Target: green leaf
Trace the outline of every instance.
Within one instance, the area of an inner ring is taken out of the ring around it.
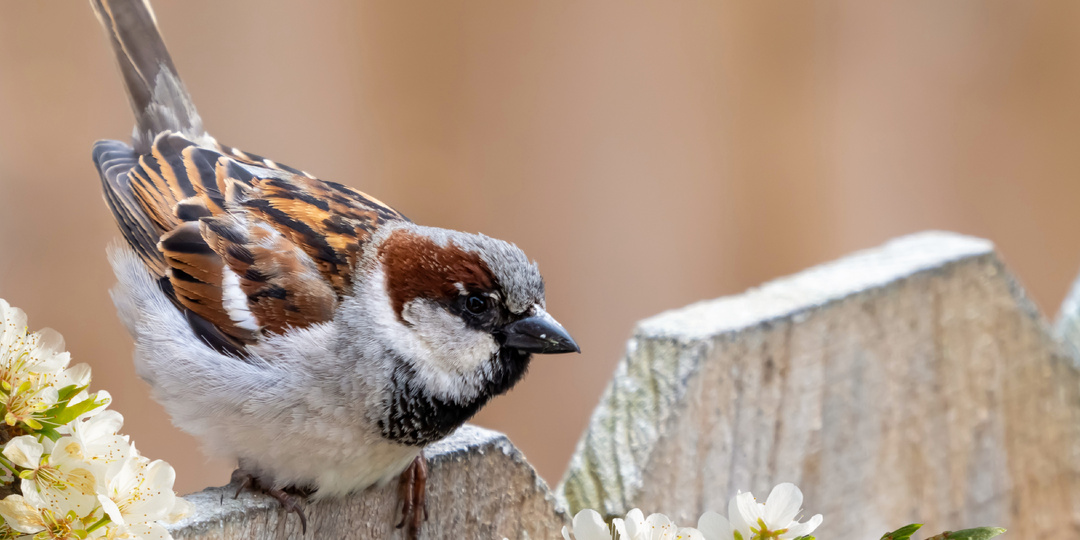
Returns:
[[[805,535],[796,538],[793,540],[816,540],[815,536],[809,535]]]
[[[986,540],[995,537],[1007,531],[1003,528],[991,527],[981,527],[949,532],[948,531],[929,538],[926,540]]]
[[[910,524],[894,531],[886,534],[881,537],[881,540],[908,540],[918,529],[922,527],[922,524]]]
[[[107,404],[107,399],[97,400],[97,394],[94,395],[85,400],[73,405],[67,402],[61,402],[56,405],[45,412],[42,419],[53,428],[67,424],[74,420],[81,415]]]
[[[69,385],[58,390],[58,402],[66,403],[70,399],[82,391],[87,389],[89,385],[78,387],[75,385]]]
[[[93,410],[106,404],[107,400],[98,401],[96,393],[95,395],[83,401],[73,405],[67,405],[53,416],[52,421],[59,425],[64,425],[69,423],[74,420],[79,416]]]
[[[59,432],[54,428],[50,426],[43,426],[41,430],[37,430],[36,434],[44,436],[55,442],[60,438]]]

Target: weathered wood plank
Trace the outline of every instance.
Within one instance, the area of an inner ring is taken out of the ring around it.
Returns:
[[[566,515],[555,510],[553,495],[544,482],[504,435],[467,424],[449,438],[428,448],[430,475],[427,489],[429,518],[422,531],[421,538],[561,539],[559,531],[567,521]],[[176,539],[220,540],[301,538],[299,521],[295,515],[286,516],[276,501],[266,496],[245,491],[234,501],[235,485],[205,490],[185,497],[195,506],[193,514],[170,528]],[[306,538],[361,539],[403,538],[402,532],[393,528],[401,514],[396,484],[367,490],[342,499],[307,504],[308,529]]]
[[[934,531],[982,525],[1006,526],[1023,538],[1060,539],[1080,537],[1080,375],[1050,335],[1048,326],[993,252],[990,242],[944,233],[927,233],[904,238],[732,297],[696,304],[641,321],[557,492],[573,511],[587,506],[615,516],[633,507],[666,513],[681,523],[692,524],[703,509],[723,510],[736,489],[750,489],[761,497],[775,482],[794,481],[804,490],[808,512],[826,515],[816,536],[842,539],[875,538],[897,526],[918,520]]]

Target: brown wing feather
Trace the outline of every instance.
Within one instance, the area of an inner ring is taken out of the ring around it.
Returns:
[[[94,152],[109,204],[126,238],[154,274],[169,281],[174,303],[207,321],[228,337],[244,344],[256,341],[263,332],[281,333],[287,329],[330,320],[340,298],[351,290],[351,279],[365,244],[384,222],[407,219],[379,201],[350,188],[317,179],[306,173],[220,144],[213,148],[196,145],[178,134],[166,132],[156,136],[148,154],[138,156],[127,146],[111,140],[98,143]]]
[[[272,225],[315,260],[321,273],[329,280],[339,295],[347,294],[351,287],[352,271],[355,267],[362,251],[361,247],[382,224],[388,221],[407,221],[406,217],[377,199],[347,186],[317,179],[309,173],[278,163],[263,157],[219,144],[222,153],[230,156],[231,161],[286,173],[247,179],[246,184],[252,187],[257,195],[248,197],[242,204],[252,214]],[[219,171],[219,184],[222,175]]]
[[[290,327],[301,327],[330,320],[338,301],[337,295],[317,269],[311,259],[275,229],[259,222],[236,215],[230,215],[201,220],[202,236],[236,277],[236,285],[246,301],[246,309],[263,330],[280,334]]]

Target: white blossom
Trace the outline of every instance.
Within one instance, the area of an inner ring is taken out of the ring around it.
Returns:
[[[48,328],[35,333],[27,333],[25,313],[0,299],[0,393],[0,401],[4,408],[3,419],[7,425],[14,426],[20,422],[36,429],[41,429],[40,421],[43,412],[57,403],[58,397],[57,389],[48,383],[48,377],[61,371],[69,364],[70,356],[63,348],[63,337]]]
[[[733,516],[731,520],[722,515],[712,511],[707,511],[699,518],[698,527],[707,540],[751,540],[749,528],[738,512],[738,497],[733,497],[730,501],[728,507],[728,515]]]
[[[609,540],[612,538],[607,525],[598,512],[590,509],[586,509],[577,513],[574,517],[572,522],[573,528],[573,537],[570,532],[565,525],[562,530],[562,534],[565,540]]]
[[[95,465],[107,466],[132,456],[133,448],[127,436],[117,434],[123,423],[123,417],[118,411],[104,410],[95,415],[80,417],[67,426],[60,432],[70,434],[68,444],[73,443],[77,445],[69,449],[73,454],[77,454],[82,460]]]
[[[85,363],[80,363],[59,371],[45,376],[46,382],[56,388],[61,389],[69,386],[84,387],[90,384],[91,373],[91,369],[89,365]],[[70,403],[77,403],[90,396],[84,389],[77,395],[72,397]]]
[[[28,502],[38,506],[73,510],[80,516],[87,514],[96,506],[95,479],[87,464],[65,451],[64,447],[46,439],[47,446],[37,441],[33,436],[25,435],[13,439],[6,444],[2,454],[24,470],[19,473],[21,480],[20,490]]]
[[[163,540],[172,538],[159,521],[176,521],[190,511],[190,505],[173,493],[174,471],[167,463],[141,457],[127,436],[119,434],[124,418],[117,412],[104,409],[112,398],[106,391],[87,392],[92,372],[87,364],[70,365],[70,356],[64,349],[61,335],[49,329],[28,333],[25,314],[0,299],[0,415],[13,437],[0,447],[3,457],[0,482],[5,485],[18,481],[20,494],[10,495],[0,502],[0,539],[26,538],[29,533],[37,540],[88,538]]]
[[[783,483],[774,487],[764,504],[757,502],[749,491],[735,496],[735,510],[729,514],[732,529],[741,533],[746,540],[769,539],[784,539],[795,538],[812,533],[821,523],[823,519],[820,514],[815,515],[805,522],[801,523],[797,521],[803,500],[803,494],[796,485],[789,483]]]
[[[568,528],[564,526],[562,533],[565,540],[610,540],[614,538],[620,540],[706,540],[698,529],[683,527],[677,527],[666,515],[655,513],[645,518],[641,510],[635,508],[628,513],[625,519],[615,518],[609,528],[598,512],[590,509],[583,510],[574,515],[572,537]]]
[[[640,531],[645,531],[646,519],[643,512],[639,508],[634,508],[626,514],[625,519],[621,518],[614,518],[612,524],[619,537],[628,539],[638,537]]]
[[[70,354],[64,350],[64,340],[58,332],[46,328],[34,333],[27,332],[27,317],[21,309],[15,308],[0,298],[0,380],[14,389],[29,374],[55,373],[66,367],[70,361]]]
[[[16,531],[31,534],[37,533],[35,539],[77,540],[82,537],[75,531],[85,530],[85,524],[72,509],[63,507],[55,508],[44,508],[30,502],[22,496],[17,494],[8,496],[0,502],[0,514],[4,519],[6,524]]]
[[[704,540],[701,532],[693,528],[679,527],[675,524],[664,514],[654,513],[646,518],[642,527],[631,528],[629,520],[627,530],[629,540]]]
[[[161,460],[151,461],[135,454],[130,458],[122,461],[120,467],[111,467],[101,482],[98,498],[102,508],[111,520],[118,525],[152,522],[168,518],[174,507],[176,497],[172,489],[176,473],[169,464]]]
[[[25,341],[24,351],[27,355],[26,360],[26,369],[32,373],[41,374],[55,374],[66,368],[70,362],[70,353],[64,350],[64,339],[60,333],[50,328],[45,328],[36,332],[27,334]]]

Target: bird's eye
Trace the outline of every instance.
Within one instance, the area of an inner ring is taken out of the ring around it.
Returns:
[[[488,303],[485,296],[477,294],[472,294],[467,297],[465,303],[465,308],[471,313],[475,315],[479,315],[486,311],[488,307]]]

